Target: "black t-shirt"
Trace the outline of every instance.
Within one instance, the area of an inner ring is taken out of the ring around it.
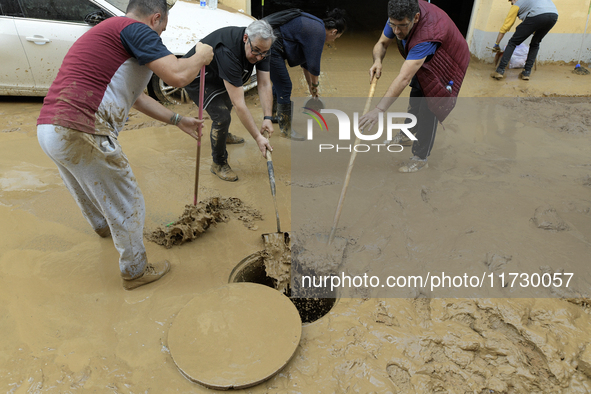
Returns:
[[[200,41],[213,47],[214,57],[210,64],[206,66],[205,81],[205,108],[211,100],[221,89],[225,90],[224,80],[237,87],[241,87],[249,80],[255,65],[250,63],[246,57],[243,38],[246,27],[236,27],[232,26],[219,29],[211,33]],[[186,89],[193,100],[198,96],[200,76],[198,76]],[[270,72],[270,57],[267,57],[256,63],[257,70]],[[183,57],[189,57],[195,54],[195,47],[194,47]]]

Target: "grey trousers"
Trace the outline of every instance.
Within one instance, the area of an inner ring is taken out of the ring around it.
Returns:
[[[145,247],[143,241],[143,230],[145,218],[145,208],[144,199],[127,159],[116,139],[110,137],[90,134],[63,127],[45,124],[37,126],[37,135],[41,148],[56,164],[62,179],[87,220],[95,231],[101,232],[109,228],[116,248],[120,254],[119,266],[123,279],[133,279],[142,275],[147,262]],[[102,146],[106,140],[108,146]]]

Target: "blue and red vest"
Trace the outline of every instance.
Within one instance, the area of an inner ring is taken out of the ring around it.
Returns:
[[[415,45],[424,42],[434,42],[440,44],[430,61],[424,63],[416,74],[430,109],[441,123],[455,106],[456,100],[469,64],[470,54],[466,41],[453,22],[445,12],[436,6],[423,0],[419,0],[420,18],[409,34],[406,41],[406,47],[402,48],[399,44],[399,50],[404,58]],[[447,89],[450,81],[453,81],[451,94]]]

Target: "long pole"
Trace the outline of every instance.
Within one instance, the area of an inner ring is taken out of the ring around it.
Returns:
[[[201,146],[202,126],[202,122],[198,127],[198,136],[197,145],[196,162],[195,185],[194,196],[194,200],[193,205],[196,206],[198,201],[198,190],[199,174],[200,154]],[[199,105],[199,120],[203,120],[203,112],[204,94],[205,72],[205,65],[201,68],[200,75],[200,82]]]
[[[356,159],[357,151],[354,150],[351,155],[343,187],[337,207],[331,231],[329,237],[328,241],[328,245],[330,245],[334,239],[336,230],[341,213],[343,205],[347,191],[355,159]],[[365,115],[369,110],[373,96],[375,92],[377,81],[376,77],[374,74],[370,87],[369,93],[364,110],[363,115]],[[361,138],[357,137],[355,143],[356,146],[360,143],[360,139]]]

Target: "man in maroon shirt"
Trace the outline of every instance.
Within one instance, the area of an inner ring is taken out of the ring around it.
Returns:
[[[373,50],[374,63],[370,69],[370,79],[381,76],[383,58],[389,45],[396,40],[400,53],[405,59],[400,71],[377,106],[360,119],[359,128],[371,127],[378,122],[378,117],[387,110],[409,84],[412,89],[410,95],[409,112],[417,117],[417,124],[414,128],[415,138],[412,148],[413,156],[408,163],[399,168],[399,172],[414,172],[428,167],[427,160],[433,145],[438,121],[442,122],[453,108],[469,63],[470,55],[466,41],[446,13],[434,5],[422,0],[390,0],[388,8],[389,19],[382,35]],[[394,143],[402,143],[402,134],[395,137]]]
[[[194,118],[179,116],[142,92],[154,72],[170,85],[182,87],[195,78],[202,66],[209,63],[213,56],[212,47],[199,43],[197,53],[189,59],[177,59],[162,43],[160,35],[166,28],[168,20],[167,0],[131,0],[125,17],[114,17],[103,21],[80,37],[69,50],[45,99],[37,124],[37,136],[42,149],[55,163],[65,184],[92,228],[102,237],[112,236],[114,244],[120,255],[119,264],[124,289],[130,290],[159,279],[170,270],[170,262],[148,263],[143,238],[145,211],[144,199],[128,161],[118,141],[118,135],[132,106],[136,109],[158,120],[173,124],[196,139],[198,126],[202,122]]]

